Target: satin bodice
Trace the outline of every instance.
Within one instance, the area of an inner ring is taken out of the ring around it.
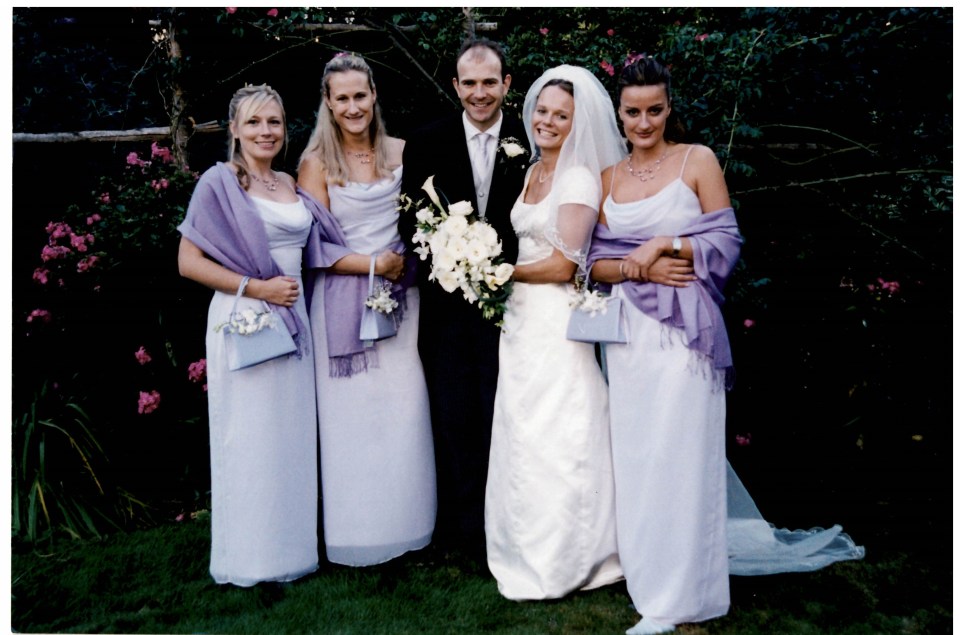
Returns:
[[[342,186],[331,184],[328,189],[330,200],[330,210],[342,228],[349,247],[358,253],[371,254],[399,244],[397,199],[400,189],[402,174],[402,166],[398,166],[390,177],[371,183],[349,182]]]
[[[301,199],[290,203],[279,202],[252,196],[256,209],[264,224],[272,257],[287,276],[300,276],[302,251],[306,243],[312,223],[312,217]]]

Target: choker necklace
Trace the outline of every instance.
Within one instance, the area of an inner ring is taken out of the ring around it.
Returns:
[[[550,172],[546,177],[543,176],[544,170],[542,162],[540,165],[541,168],[537,178],[538,183],[542,184],[552,177],[555,171]]]
[[[279,182],[279,178],[274,174],[270,180],[268,181],[260,178],[256,175],[251,172],[248,172],[249,176],[254,180],[259,182],[263,184],[268,191],[273,192],[277,190]]]
[[[355,152],[349,152],[359,160],[361,164],[370,164],[372,160],[371,155],[372,149],[371,151]]]
[[[641,167],[635,170],[632,165],[632,152],[627,161],[627,171],[633,176],[639,178],[641,182],[652,180],[656,177],[656,173],[659,172],[662,162],[667,156],[667,150],[657,159],[656,159],[651,167]]]

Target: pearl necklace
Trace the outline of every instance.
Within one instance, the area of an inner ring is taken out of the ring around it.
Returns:
[[[279,182],[279,177],[272,173],[273,175],[269,182],[260,178],[256,175],[251,172],[248,172],[249,176],[254,180],[263,184],[268,191],[273,192],[277,190]]]
[[[641,167],[635,170],[632,165],[632,152],[627,161],[627,171],[633,176],[639,178],[641,182],[652,180],[656,177],[656,173],[660,170],[662,161],[667,157],[667,150],[657,159],[656,159],[651,167]]]

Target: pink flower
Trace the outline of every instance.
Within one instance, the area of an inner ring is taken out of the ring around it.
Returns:
[[[175,517],[175,521],[178,522],[182,522],[186,519],[186,514],[184,513],[180,513]]]
[[[612,28],[607,31],[607,35],[612,37],[615,33],[614,28],[613,30]]]
[[[152,361],[152,357],[149,354],[145,349],[146,348],[142,346],[135,352],[135,356],[140,365],[144,365]]]
[[[599,66],[611,76],[614,76],[615,72],[615,68],[611,63],[606,60],[602,60]]]
[[[61,222],[50,222],[46,227],[46,231],[50,236],[50,244],[53,245],[55,241],[66,236],[72,232],[71,228],[68,224]]]
[[[138,414],[149,414],[153,412],[158,408],[160,401],[160,394],[155,390],[148,393],[141,390],[138,402]]]
[[[278,9],[274,8],[272,8],[267,12],[267,16],[272,17],[277,17],[279,12],[278,13]]]
[[[227,6],[226,11],[228,14],[233,14],[237,11],[237,7],[228,7]]]
[[[58,259],[68,254],[72,253],[72,250],[65,246],[54,246],[46,245],[41,251],[41,260],[45,262],[52,260]]]
[[[198,383],[204,380],[206,373],[206,358],[201,358],[201,359],[190,364],[188,368],[188,379],[193,382]]]
[[[735,440],[738,445],[742,446],[746,446],[750,445],[752,436],[751,433],[748,433],[744,435],[736,435]]]
[[[699,42],[703,42],[705,40],[709,37],[709,34],[705,33],[695,36],[695,40]]]
[[[900,292],[900,284],[896,281],[886,281],[881,278],[876,279],[881,285],[881,289],[888,291],[889,295],[893,295]]]
[[[51,321],[52,317],[49,311],[42,309],[34,309],[28,316],[26,320],[29,323],[35,320],[42,321],[45,323],[49,323]]]
[[[549,33],[549,29],[545,27],[539,29],[540,34],[545,36]]]
[[[85,272],[96,265],[99,260],[99,256],[91,255],[79,261],[77,265],[77,271],[81,273]]]
[[[100,195],[99,199],[102,203],[107,204],[109,204],[111,199],[109,193],[105,192]]]
[[[87,216],[86,222],[88,226],[100,221],[102,217],[97,213],[95,213],[88,217]],[[109,199],[109,195],[105,195]]]
[[[173,159],[172,152],[170,148],[160,146],[154,141],[151,146],[151,158],[160,158],[163,163],[170,163]]]
[[[750,328],[754,326],[755,325],[755,321],[751,319],[748,318],[744,320],[743,324],[745,328]]]
[[[47,284],[48,280],[49,270],[44,268],[36,268],[32,276],[34,280],[43,285]]]
[[[71,246],[75,248],[79,252],[83,252],[87,251],[87,243],[86,236],[82,235],[71,234],[70,239]]]
[[[140,165],[141,161],[139,157],[137,152],[131,152],[127,155],[126,162],[129,165]]]

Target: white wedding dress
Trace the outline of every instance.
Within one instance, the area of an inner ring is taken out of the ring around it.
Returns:
[[[617,553],[607,391],[592,345],[565,339],[570,315],[572,284],[514,284],[500,340],[500,369],[496,396],[485,507],[485,523],[488,563],[503,596],[516,600],[559,598],[575,590],[599,587],[622,579]],[[544,235],[549,219],[548,199],[534,205],[523,203],[523,192],[512,210],[511,220],[519,238],[519,263],[530,263],[549,256],[554,248]],[[595,207],[599,195],[595,182],[564,184],[583,194],[585,203]]]

